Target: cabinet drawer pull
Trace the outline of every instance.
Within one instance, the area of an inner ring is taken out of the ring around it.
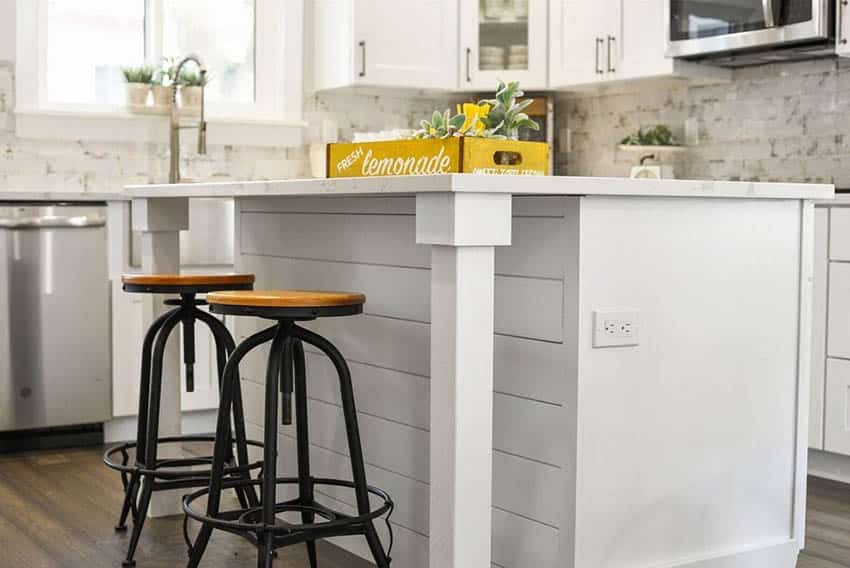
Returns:
[[[361,70],[359,73],[360,78],[366,76],[366,41],[360,41],[359,46],[361,49],[361,55],[362,59],[361,64]]]
[[[612,64],[612,43],[615,47],[616,37],[614,36],[610,36],[610,34],[607,38],[607,50],[608,48],[607,57],[607,62],[608,72],[616,72],[616,68]]]
[[[596,41],[595,60],[595,70],[597,74],[603,74],[604,72],[600,67],[599,61],[600,53],[600,47],[605,41],[601,38],[596,38],[595,43]]]

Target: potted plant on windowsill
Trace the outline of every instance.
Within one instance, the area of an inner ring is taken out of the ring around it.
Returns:
[[[172,85],[176,78],[176,71],[177,59],[173,57],[169,58],[164,58],[161,67],[156,70],[154,77],[154,83],[152,87],[155,111],[162,114],[169,114],[172,100]]]
[[[194,70],[186,70],[181,72],[179,79],[180,91],[179,89],[181,111],[191,114],[199,114],[203,97],[203,89],[209,81],[209,74],[202,75]]]
[[[122,72],[126,81],[127,103],[127,108],[132,112],[144,112],[147,105],[148,96],[153,82],[155,70],[151,65],[143,65],[136,67],[128,67],[122,68]]]

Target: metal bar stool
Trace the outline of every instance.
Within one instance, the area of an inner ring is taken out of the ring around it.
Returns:
[[[105,451],[103,463],[121,473],[125,496],[116,531],[126,531],[128,515],[132,514],[133,529],[124,566],[135,566],[134,558],[153,492],[174,489],[205,487],[209,484],[212,456],[159,459],[158,452],[159,446],[192,443],[213,443],[217,436],[188,436],[158,437],[159,429],[163,355],[169,336],[178,324],[182,324],[184,361],[186,372],[186,389],[191,393],[194,389],[195,338],[194,321],[200,321],[208,327],[215,341],[220,387],[227,358],[235,349],[235,343],[230,333],[219,319],[197,307],[207,303],[195,295],[224,290],[251,290],[255,277],[250,274],[228,274],[224,275],[126,275],[122,278],[124,290],[131,293],[172,294],[178,297],[166,300],[164,304],[175,307],[157,319],[147,331],[143,343],[137,437],[135,442],[120,444]],[[249,464],[247,445],[262,447],[260,443],[246,439],[243,406],[237,377],[235,390],[231,392],[234,438],[231,434],[230,413],[217,434],[224,445],[224,458],[227,465],[222,474],[227,479],[250,480],[250,471],[261,467],[260,463]],[[249,485],[235,489],[242,506],[256,506],[258,502],[255,490]],[[184,538],[191,549],[191,543],[184,521]],[[135,450],[135,459],[130,461],[130,452]]]
[[[276,548],[306,542],[311,568],[317,568],[315,540],[334,536],[364,535],[378,568],[389,568],[392,543],[392,532],[389,520],[394,504],[386,493],[367,484],[350,371],[341,353],[325,338],[300,326],[295,322],[327,317],[361,314],[365,297],[361,294],[334,292],[273,291],[269,292],[223,292],[211,294],[207,297],[212,313],[258,317],[274,320],[274,325],[247,338],[233,352],[225,368],[218,418],[218,428],[209,487],[184,496],[184,513],[203,524],[190,553],[189,568],[198,567],[214,528],[243,536],[258,547],[258,568],[271,568]],[[331,360],[338,374],[353,480],[319,478],[311,476],[309,456],[307,389],[303,342],[313,345]],[[227,479],[228,422],[231,408],[237,401],[239,363],[250,351],[271,340],[266,372],[263,470],[258,480]],[[282,399],[282,424],[292,424],[292,395],[294,389],[298,477],[277,477],[278,393]],[[355,492],[357,514],[350,515],[330,509],[316,500],[316,487],[348,487]],[[221,493],[225,488],[260,486],[260,505],[221,511]],[[385,514],[390,540],[389,549],[385,552],[373,522]],[[283,484],[297,485],[299,497],[278,504],[276,487]],[[276,515],[286,512],[300,513],[302,524],[278,523]],[[206,513],[202,513],[193,508],[193,502],[207,495]],[[373,511],[370,505],[370,494],[382,499],[383,504]]]

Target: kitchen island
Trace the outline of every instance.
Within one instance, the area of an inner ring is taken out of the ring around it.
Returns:
[[[364,292],[368,298],[363,317],[320,320],[312,327],[338,345],[352,368],[370,484],[386,489],[395,499],[393,565],[402,568],[601,568],[616,567],[793,568],[804,538],[814,200],[831,198],[832,185],[632,180],[593,178],[440,175],[416,177],[131,186],[134,228],[143,231],[143,270],[169,273],[178,270],[179,230],[187,228],[189,198],[236,197],[236,268],[257,274],[257,288],[343,289]],[[316,475],[348,477],[342,420],[328,362],[309,352],[308,377],[312,461]],[[246,360],[242,379],[251,437],[261,438],[263,353]],[[295,472],[293,431],[280,429],[282,475]],[[168,356],[165,391],[179,399],[179,355]],[[325,496],[335,508],[351,507],[352,495],[332,492]],[[263,324],[239,317],[239,340]],[[367,557],[361,540],[339,540],[339,544]]]

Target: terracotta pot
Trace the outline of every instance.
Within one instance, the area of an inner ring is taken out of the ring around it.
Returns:
[[[130,111],[135,111],[144,110],[147,104],[147,101],[150,90],[150,85],[142,83],[129,83],[126,85],[127,101],[127,106]]]
[[[152,88],[153,92],[154,106],[157,112],[168,114],[170,111],[172,96],[172,89],[170,86],[154,85]]]
[[[199,86],[182,86],[180,89],[180,93],[181,109],[189,113],[199,113],[200,111],[203,94],[203,89]]]

